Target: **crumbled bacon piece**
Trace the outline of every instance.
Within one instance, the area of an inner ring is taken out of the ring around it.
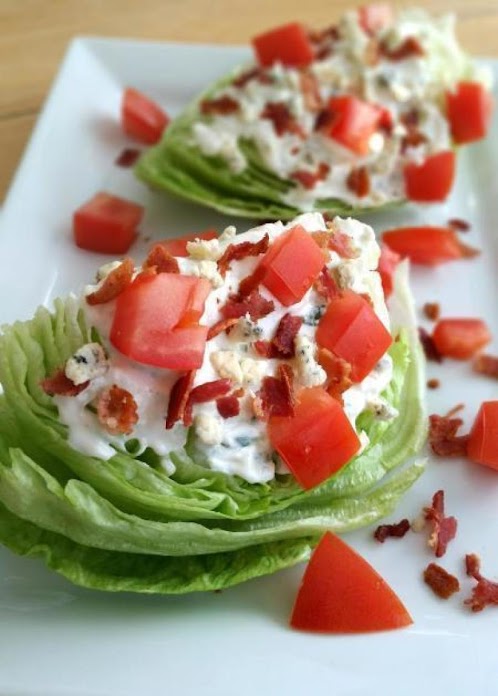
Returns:
[[[311,236],[321,249],[328,249],[335,252],[343,258],[350,259],[357,258],[358,253],[353,247],[351,237],[338,230],[336,230],[332,227],[332,232],[319,231],[311,233]]]
[[[431,507],[424,508],[425,519],[432,523],[432,532],[427,543],[435,552],[436,557],[442,557],[445,553],[449,542],[455,537],[457,529],[457,521],[455,517],[446,517],[444,510],[444,490],[439,490],[434,494]]]
[[[165,425],[166,429],[171,429],[176,422],[183,419],[188,398],[195,376],[195,369],[182,376],[176,381],[171,390],[166,421]]]
[[[403,538],[410,529],[410,523],[408,519],[404,518],[399,523],[379,525],[374,532],[374,538],[382,544],[389,537]]]
[[[458,403],[448,411],[445,415],[446,418],[451,418],[461,411],[466,407],[463,403]]]
[[[430,389],[434,389],[439,388],[440,384],[440,380],[436,378],[429,378],[431,379],[427,380],[427,387]]]
[[[462,419],[446,417],[434,414],[429,417],[429,435],[428,437],[431,448],[436,455],[448,457],[453,456],[465,456],[469,437],[468,435],[458,437],[457,432],[463,422]]]
[[[227,319],[232,318],[239,318],[248,314],[253,321],[255,321],[271,313],[275,308],[273,301],[265,299],[257,290],[253,290],[247,297],[240,298],[236,295],[229,296],[228,300],[225,305],[221,307],[220,312],[223,317]]]
[[[406,37],[396,48],[392,49],[384,41],[380,45],[380,49],[383,56],[389,60],[396,61],[425,55],[425,52],[419,41],[414,37]]]
[[[210,340],[221,333],[230,329],[238,322],[238,318],[234,318],[224,319],[220,320],[208,329],[207,340]]]
[[[104,389],[100,394],[97,401],[97,415],[100,423],[108,432],[114,435],[118,435],[122,434],[127,435],[131,433],[134,425],[138,422],[138,410],[136,402],[132,394],[128,391],[115,384]]]
[[[447,599],[460,590],[460,585],[458,579],[440,566],[434,563],[430,563],[425,570],[423,575],[425,583],[430,587],[437,596],[443,599]]]
[[[229,268],[232,261],[238,261],[250,256],[257,256],[267,252],[269,245],[269,237],[267,233],[257,242],[250,242],[248,241],[237,244],[230,244],[218,261],[218,269],[221,275],[224,276]]]
[[[239,103],[234,99],[228,95],[223,95],[215,99],[206,99],[200,102],[200,107],[201,113],[205,115],[229,115],[239,111]]]
[[[425,315],[429,320],[433,321],[437,321],[440,316],[440,307],[439,303],[435,302],[426,302],[423,307],[423,311]]]
[[[493,378],[498,379],[498,356],[494,356],[487,354],[481,354],[474,360],[473,365],[473,370],[477,373],[485,375]]]
[[[328,300],[338,297],[341,293],[334,278],[330,274],[327,268],[324,267],[315,281],[313,287],[318,294]]]
[[[424,144],[428,140],[427,136],[416,128],[410,128],[407,133],[402,139],[401,144],[401,151],[405,152],[407,148],[412,147],[417,147],[422,144]]]
[[[427,360],[434,361],[440,363],[443,361],[443,356],[439,352],[437,348],[431,335],[423,328],[419,327],[418,331],[419,335],[419,339],[423,349],[425,355]]]
[[[239,284],[238,291],[238,295],[239,299],[250,296],[253,291],[258,287],[263,279],[265,273],[265,269],[261,267],[257,267],[255,271],[250,275],[242,279]]]
[[[260,83],[265,84],[273,84],[273,77],[258,66],[243,73],[234,79],[232,85],[238,88],[242,88],[246,86],[246,84],[253,80],[257,79]]]
[[[238,415],[240,411],[240,404],[238,398],[234,394],[222,397],[221,397],[216,400],[216,406],[218,411],[222,418],[227,419]]]
[[[125,168],[132,167],[140,156],[141,153],[140,150],[133,148],[125,148],[115,160],[115,164]]]
[[[328,175],[330,171],[330,167],[326,162],[321,162],[318,166],[317,170],[313,172],[306,170],[296,170],[290,174],[290,178],[291,178],[299,182],[302,186],[308,190],[314,188],[317,183],[324,180]]]
[[[314,126],[314,131],[318,131],[328,133],[337,118],[337,114],[330,109],[329,108],[325,108],[318,113],[315,119]]]
[[[352,381],[350,377],[352,369],[352,365],[345,360],[337,356],[326,348],[320,348],[317,357],[318,361],[325,371],[327,375],[326,390],[331,396],[342,403],[342,394],[352,385]]]
[[[359,167],[353,167],[347,177],[346,182],[347,188],[360,198],[367,196],[370,191],[370,178],[368,170],[364,165]]]
[[[268,102],[261,113],[260,118],[271,120],[278,136],[281,136],[286,133],[296,134],[300,137],[304,138],[305,134],[302,128],[292,114],[288,106],[283,102]]]
[[[76,385],[66,376],[63,369],[59,369],[49,377],[46,378],[41,381],[41,387],[45,393],[51,396],[75,396],[88,387],[89,381]]]
[[[263,357],[270,358],[288,359],[294,357],[295,353],[295,347],[294,342],[303,322],[303,318],[286,313],[282,318],[277,328],[275,335],[271,341],[265,341],[263,340],[255,341],[253,345],[257,353]]]
[[[400,122],[404,125],[407,130],[410,130],[418,126],[420,119],[420,114],[418,110],[412,107],[411,109],[405,112],[400,115]]]
[[[314,74],[306,71],[307,72],[301,72],[300,77],[300,89],[303,95],[304,103],[306,109],[313,112],[317,112],[322,108],[323,104],[318,81]]]
[[[177,260],[166,250],[162,244],[156,243],[149,252],[142,266],[143,269],[154,268],[157,273],[178,273],[180,272]]]
[[[132,281],[134,270],[134,264],[131,258],[125,258],[120,265],[108,274],[100,287],[95,291],[86,296],[86,300],[88,304],[93,305],[106,303],[116,298]]]
[[[188,427],[192,424],[192,409],[194,404],[212,401],[227,395],[231,388],[231,380],[224,378],[205,383],[197,386],[190,391],[185,408],[183,416],[183,424]]]
[[[468,554],[465,559],[467,575],[477,580],[477,585],[473,588],[471,597],[463,603],[470,607],[473,612],[482,611],[486,606],[493,605],[498,605],[498,583],[485,579],[480,572],[480,560],[476,554]]]
[[[282,416],[286,417],[294,415],[294,401],[292,385],[293,376],[291,367],[286,364],[280,364],[278,370],[278,377],[274,377],[268,376],[263,378],[261,389],[258,391],[253,403],[255,415],[259,418],[265,420],[272,416]]]
[[[308,30],[308,37],[311,42],[314,43],[320,44],[327,40],[332,41],[337,41],[340,37],[340,33],[339,29],[337,25],[332,25],[324,29],[318,30]]]
[[[461,232],[465,232],[469,231],[471,226],[469,222],[459,218],[452,218],[448,220],[448,225],[455,230]]]

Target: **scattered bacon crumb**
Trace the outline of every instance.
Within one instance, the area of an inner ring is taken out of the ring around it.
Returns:
[[[239,284],[238,291],[238,295],[239,299],[249,296],[260,284],[262,281],[266,272],[264,268],[259,265],[252,274],[242,279]]]
[[[330,166],[327,163],[321,162],[316,171],[312,172],[307,170],[296,170],[290,174],[290,178],[291,178],[297,181],[306,189],[312,189],[320,181],[324,180],[327,176],[330,170]]]
[[[250,242],[248,241],[237,244],[230,244],[218,261],[218,269],[221,275],[224,276],[229,268],[232,261],[241,260],[249,256],[257,256],[267,252],[269,245],[269,235],[265,234],[258,242]]]
[[[367,196],[370,191],[370,178],[368,170],[364,165],[359,167],[353,167],[347,177],[346,182],[347,188],[360,198]]]
[[[403,538],[410,529],[410,523],[408,519],[404,518],[399,522],[395,524],[386,524],[378,526],[374,533],[374,538],[382,544],[388,537]]]
[[[308,30],[308,37],[311,42],[316,44],[320,44],[327,40],[332,41],[337,41],[340,37],[340,33],[339,29],[337,25],[332,25],[324,29],[318,30]]]
[[[134,269],[134,264],[131,258],[125,258],[120,265],[109,273],[100,287],[95,291],[86,296],[86,300],[88,304],[93,305],[106,303],[116,298],[132,281]]]
[[[471,227],[470,223],[462,219],[458,218],[452,218],[448,220],[448,225],[454,229],[460,232],[465,232],[469,231]]]
[[[303,318],[288,313],[283,316],[278,325],[275,335],[271,341],[259,340],[254,342],[253,346],[257,353],[263,357],[267,358],[288,359],[295,356],[295,348],[294,341],[303,323]]]
[[[97,401],[97,414],[100,424],[110,433],[116,435],[123,434],[127,435],[131,433],[134,425],[138,422],[138,410],[136,402],[132,394],[128,391],[115,384],[104,389],[100,394]]]
[[[440,380],[436,378],[432,378],[427,381],[427,387],[430,389],[435,389],[440,387]]]
[[[451,418],[465,408],[465,405],[462,403],[458,403],[448,411],[445,415],[446,418]]]
[[[328,300],[338,297],[341,293],[334,278],[330,274],[326,266],[324,267],[314,282],[313,287],[318,294]]]
[[[358,253],[353,247],[351,237],[348,235],[334,228],[333,223],[328,227],[333,231],[329,232],[322,231],[310,233],[311,235],[320,248],[328,249],[335,252],[343,258],[349,259],[358,258]]]
[[[434,453],[439,456],[449,457],[452,456],[465,456],[469,437],[468,435],[458,437],[457,432],[463,422],[461,418],[454,418],[432,414],[429,418],[429,443]]]
[[[326,389],[329,395],[342,403],[342,393],[348,389],[352,385],[352,381],[350,377],[352,369],[351,364],[336,355],[327,349],[321,347],[318,352],[317,360],[326,372],[327,376]]]
[[[413,57],[425,55],[425,52],[419,41],[414,37],[406,37],[399,46],[394,49],[389,48],[387,44],[383,41],[380,45],[380,50],[383,56],[388,59],[394,61],[402,60]]]
[[[207,340],[210,340],[224,331],[228,331],[230,329],[238,322],[238,318],[234,318],[224,319],[220,320],[208,329]]]
[[[433,591],[437,596],[443,599],[447,599],[460,590],[460,585],[458,579],[443,568],[435,563],[430,563],[425,570],[423,576],[426,583]]]
[[[487,580],[480,574],[480,560],[478,556],[474,554],[469,554],[465,556],[466,571],[467,575],[477,580],[477,585],[473,588],[471,597],[465,600],[464,604],[470,607],[473,612],[482,611],[486,606],[493,605],[498,605],[498,583]]]
[[[220,312],[223,317],[227,319],[232,318],[239,318],[248,314],[253,321],[257,320],[271,313],[275,308],[273,301],[265,299],[257,290],[253,290],[248,296],[241,299],[236,295],[231,295],[225,305],[220,308]]]
[[[210,115],[214,114],[219,115],[229,115],[239,111],[239,103],[234,99],[228,95],[223,95],[215,99],[208,99],[201,101],[200,106],[201,113],[205,115]]]
[[[133,148],[125,148],[119,155],[115,160],[115,165],[126,168],[132,167],[140,156],[141,153],[140,150]]]
[[[240,411],[240,404],[238,398],[234,394],[221,397],[216,400],[216,406],[219,413],[224,419],[230,418],[238,415]]]
[[[246,84],[251,81],[256,79],[263,84],[272,84],[273,80],[271,76],[258,66],[243,73],[233,80],[232,84],[236,87],[239,88],[245,87]]]
[[[166,429],[171,429],[176,422],[183,419],[188,398],[194,379],[196,371],[192,370],[182,376],[176,381],[171,390],[165,426]]]
[[[45,393],[51,396],[76,396],[89,386],[89,380],[76,386],[65,374],[64,369],[59,369],[49,377],[46,378],[41,381],[41,387]]]
[[[408,129],[407,134],[402,138],[401,145],[401,151],[404,153],[408,147],[416,147],[424,143],[428,140],[427,136],[420,131],[416,127],[412,127]]]
[[[295,134],[303,138],[305,137],[305,133],[297,121],[291,113],[289,107],[283,102],[268,102],[261,113],[260,118],[271,120],[278,136],[281,136],[287,132]]]
[[[304,103],[306,109],[313,112],[317,112],[322,108],[323,104],[318,81],[314,74],[303,70],[300,75],[300,89],[303,95]]]
[[[192,409],[194,404],[199,403],[204,403],[215,400],[228,394],[232,386],[231,380],[225,378],[204,383],[195,387],[190,391],[184,411],[183,420],[184,425],[188,427],[192,424]]]
[[[434,361],[440,363],[443,361],[443,357],[438,350],[431,335],[423,328],[419,327],[418,331],[419,335],[419,339],[423,349],[425,355],[427,360]]]
[[[161,243],[156,243],[149,252],[142,266],[143,270],[154,267],[157,273],[180,273],[178,262],[164,247]]]
[[[494,356],[487,354],[481,354],[474,360],[473,365],[473,370],[477,373],[485,375],[493,378],[498,379],[498,356]]]
[[[314,131],[328,132],[337,118],[337,114],[331,110],[327,108],[325,108],[317,114],[314,124]]]
[[[400,115],[400,121],[405,127],[409,131],[414,128],[418,126],[420,119],[420,114],[418,110],[414,108],[412,108],[405,112]]]
[[[271,416],[281,416],[288,417],[294,415],[294,401],[292,385],[293,377],[291,366],[282,363],[278,368],[278,377],[274,377],[268,376],[263,379],[261,388],[257,393],[253,403],[254,412],[257,417],[263,420],[267,420]]]
[[[455,517],[446,517],[444,513],[444,490],[438,490],[433,497],[431,507],[424,508],[425,519],[432,523],[432,532],[427,543],[435,552],[436,557],[442,557],[445,553],[449,542],[455,537],[457,529],[457,521]]]
[[[440,316],[440,307],[439,303],[435,302],[426,302],[423,307],[423,311],[425,315],[429,320],[433,321],[437,321]]]

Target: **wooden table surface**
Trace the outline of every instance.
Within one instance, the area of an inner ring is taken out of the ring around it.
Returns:
[[[70,40],[76,35],[99,35],[146,39],[226,43],[244,43],[257,32],[283,22],[298,19],[318,28],[332,24],[342,12],[359,3],[343,0],[284,0],[140,0],[0,0],[0,203],[4,197],[51,83]],[[433,13],[454,12],[458,15],[458,35],[464,48],[478,55],[498,56],[498,0],[414,0],[408,3],[392,3],[397,6],[416,5],[429,7]]]

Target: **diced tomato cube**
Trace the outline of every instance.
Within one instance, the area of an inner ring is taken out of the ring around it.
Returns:
[[[450,123],[452,138],[458,144],[468,143],[485,137],[488,131],[491,119],[493,104],[490,93],[480,82],[459,82],[455,90],[446,93],[446,104],[447,116]]]
[[[268,31],[253,38],[252,42],[259,64],[264,67],[270,67],[274,62],[279,62],[286,66],[304,67],[312,62],[314,57],[313,48],[305,28],[299,23],[290,23]]]
[[[382,238],[383,242],[392,250],[403,257],[407,257],[415,264],[434,266],[445,262],[475,256],[478,252],[462,243],[453,229],[433,226],[426,226],[422,227],[407,227],[384,231]]]
[[[432,337],[437,350],[442,355],[458,359],[465,360],[470,358],[491,341],[491,334],[485,322],[479,319],[465,318],[452,318],[448,319],[441,319],[435,326]]]
[[[467,450],[468,457],[475,462],[485,465],[498,470],[498,401],[490,401],[482,403],[471,430],[468,443]]]
[[[358,17],[360,25],[367,34],[374,34],[392,24],[394,19],[394,15],[392,7],[386,3],[374,3],[358,7]]]
[[[360,155],[366,155],[369,151],[369,141],[371,137],[378,129],[380,124],[385,122],[387,111],[354,96],[337,96],[330,99],[328,103],[328,109],[334,118],[328,131],[327,135],[337,141],[345,147]]]
[[[206,240],[216,239],[219,236],[217,231],[213,229],[208,229],[203,231],[194,233],[190,233],[174,239],[165,239],[157,242],[162,245],[168,253],[175,257],[184,257],[188,256],[187,249],[187,243],[197,239]]]
[[[307,489],[311,488],[324,481],[343,467],[356,453],[360,447],[360,441],[338,401],[331,397],[322,387],[304,388],[298,393],[293,417],[271,416],[268,423],[268,434],[272,445],[282,458],[300,484]]]
[[[310,288],[324,266],[325,261],[322,251],[311,235],[298,225],[287,231],[274,242],[260,262],[255,272],[260,281],[280,302],[286,306],[299,302]]]
[[[421,202],[435,202],[445,200],[451,190],[455,175],[455,153],[451,151],[444,151],[428,157],[422,164],[410,163],[404,167],[404,176],[406,196],[409,200]]]
[[[75,211],[73,218],[73,233],[76,245],[86,250],[109,254],[120,255],[126,253],[135,239],[137,228],[144,214],[143,206],[105,192],[100,192]]]
[[[351,381],[360,382],[366,377],[391,345],[393,339],[366,298],[348,289],[341,296],[331,299],[324,314],[319,323],[316,333],[316,341],[320,347],[328,349],[351,365]]]
[[[203,279],[176,274],[162,273],[157,275],[137,277],[117,298],[115,312],[110,334],[111,343],[121,352],[132,359],[145,364],[177,370],[191,370],[201,366],[203,358],[208,328],[197,324],[203,312],[205,301],[211,289],[209,282]]]
[[[384,294],[386,299],[392,294],[393,288],[393,281],[395,270],[401,259],[400,255],[394,251],[386,244],[381,244],[381,252],[378,267],[378,271],[380,275]]]
[[[124,92],[121,107],[121,121],[124,132],[128,135],[145,144],[153,145],[160,139],[165,128],[168,124],[170,119],[164,111],[153,101],[138,91],[132,88],[127,88]]]

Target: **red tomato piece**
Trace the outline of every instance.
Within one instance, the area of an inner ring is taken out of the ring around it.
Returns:
[[[127,88],[124,92],[121,105],[121,121],[124,132],[135,139],[145,144],[155,144],[160,139],[165,128],[168,124],[170,119],[164,111],[153,101],[138,91],[132,88]]]
[[[324,265],[324,257],[320,248],[310,235],[299,225],[289,230],[279,237],[272,245],[261,260],[255,271],[257,278],[283,305],[288,306],[299,302],[315,281]]]
[[[393,279],[396,268],[401,259],[400,255],[394,251],[386,244],[381,244],[381,252],[378,267],[378,271],[380,275],[385,298],[387,298],[392,294],[393,288]]]
[[[446,92],[446,109],[453,140],[459,144],[469,143],[485,137],[489,128],[493,105],[491,93],[479,82],[459,82],[455,91]]]
[[[73,215],[73,234],[76,245],[86,250],[117,255],[126,253],[135,239],[137,228],[144,214],[144,207],[130,201],[104,192],[100,192],[75,211]]]
[[[139,277],[121,293],[116,301],[116,307],[110,334],[111,343],[121,352],[137,362],[176,370],[191,370],[201,366],[207,337],[208,328],[197,324],[203,311],[206,298],[211,289],[208,280],[176,274],[163,273]]]
[[[347,290],[340,296],[331,299],[323,316],[320,320],[316,333],[316,340],[319,346],[327,349],[350,364],[352,369],[350,377],[353,382],[360,382],[368,375],[393,342],[391,336],[369,303],[365,298],[351,290]]]
[[[305,28],[299,23],[290,23],[268,31],[253,38],[252,43],[259,64],[264,67],[268,67],[276,62],[280,62],[284,65],[289,66],[303,67],[311,63],[314,58],[313,48]]]
[[[316,548],[305,571],[294,606],[290,622],[291,626],[299,630],[327,633],[360,633],[395,629],[409,626],[413,621],[405,606],[386,582],[369,563],[337,536],[327,531]]]
[[[356,453],[360,447],[360,441],[338,401],[332,397],[321,387],[304,388],[297,394],[293,417],[277,416],[271,416],[268,423],[268,435],[272,445],[286,463],[301,486],[308,489],[320,484],[342,468]]]
[[[362,100],[354,96],[340,96],[329,99],[328,109],[334,117],[327,132],[328,136],[338,141],[340,144],[358,154],[363,155],[367,154],[369,150],[369,139],[377,130],[381,122],[385,121],[387,112],[375,105]]]
[[[407,227],[390,230],[383,233],[382,240],[390,249],[403,257],[407,257],[415,264],[434,266],[448,261],[475,256],[479,252],[462,243],[453,229],[443,227],[426,226],[422,227]]]
[[[375,3],[358,7],[358,17],[360,25],[367,34],[374,34],[393,23],[394,15],[392,7],[386,3]]]
[[[491,341],[491,334],[485,322],[479,319],[465,318],[456,318],[452,319],[442,319],[435,326],[432,337],[437,350],[442,355],[457,359],[465,360],[470,358],[476,354],[479,350]]]
[[[157,243],[162,245],[168,253],[175,257],[184,257],[188,256],[187,249],[187,243],[197,239],[206,240],[214,239],[218,237],[218,232],[213,229],[207,229],[200,232],[186,234],[174,239],[164,239]]]
[[[471,430],[468,443],[467,450],[468,457],[473,461],[490,467],[498,470],[498,401],[490,401],[482,403]]]
[[[427,158],[422,164],[410,163],[404,167],[404,178],[406,195],[409,200],[421,202],[435,202],[445,200],[451,190],[455,175],[455,153],[451,151],[443,151]]]

